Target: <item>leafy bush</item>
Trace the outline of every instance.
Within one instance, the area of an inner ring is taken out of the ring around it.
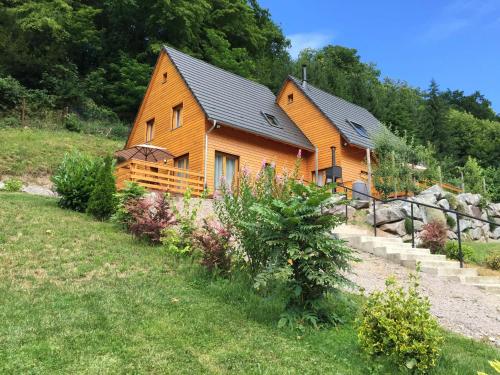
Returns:
[[[17,117],[12,116],[9,116],[5,117],[0,120],[0,128],[6,128],[17,127],[21,126],[21,120]]]
[[[14,108],[21,103],[22,98],[26,95],[26,89],[15,79],[10,76],[5,77],[0,77],[0,110],[3,111],[9,110]]]
[[[406,217],[404,220],[404,224],[405,230],[407,234],[411,234],[413,231],[412,223],[412,219],[410,217]]]
[[[65,128],[70,131],[75,132],[81,132],[83,128],[83,126],[82,122],[77,115],[73,113],[70,113],[65,116],[64,123]]]
[[[180,210],[173,206],[173,211],[176,217],[177,224],[179,229],[180,239],[180,244],[181,248],[185,249],[192,250],[193,246],[194,237],[193,236],[197,228],[196,219],[202,202],[203,201],[199,200],[195,203],[193,203],[191,192],[188,188],[183,195],[182,205],[182,209]]]
[[[216,272],[224,274],[230,272],[231,260],[229,252],[230,248],[229,242],[230,238],[230,233],[221,223],[214,220],[209,221],[205,219],[201,230],[197,231],[195,235],[195,238],[202,253],[202,257],[201,264],[211,272]]]
[[[448,202],[450,206],[451,209],[456,210],[459,202],[456,196],[457,195],[455,195],[451,193],[446,193],[444,196],[444,197]]]
[[[429,248],[433,254],[442,252],[447,238],[447,230],[445,224],[440,221],[433,221],[429,223],[424,224],[422,232],[420,234],[421,241],[424,248]]]
[[[458,242],[456,241],[448,241],[444,248],[444,253],[447,258],[451,259],[460,260]],[[461,247],[462,247],[463,260],[467,262],[474,261],[474,250],[468,245],[462,243]]]
[[[58,203],[60,207],[71,209],[77,211],[84,212],[87,208],[88,201],[94,189],[97,172],[102,163],[102,159],[97,159],[76,151],[65,154],[62,163],[58,166],[52,179],[56,192],[59,194],[60,198]]]
[[[457,225],[456,220],[453,216],[446,214],[445,213],[446,218],[446,222],[448,227],[452,229]]]
[[[130,200],[135,199],[142,198],[146,193],[146,189],[135,182],[125,181],[125,187],[114,195],[117,203],[115,211],[111,218],[112,221],[122,226],[122,227],[127,228],[132,219],[131,214],[126,210],[126,205]]]
[[[87,212],[96,218],[101,220],[105,220],[109,219],[116,209],[117,201],[115,196],[116,190],[115,180],[113,172],[113,160],[111,156],[106,157],[97,174],[95,185],[89,200],[87,208]]]
[[[279,176],[273,167],[264,167],[253,182],[248,174],[244,171],[235,191],[223,190],[223,196],[215,206],[220,220],[231,232],[241,246],[242,258],[255,280],[254,287],[259,290],[283,288],[287,296],[287,311],[294,314],[296,311],[307,312],[323,321],[328,321],[328,316],[318,309],[319,303],[327,293],[349,284],[345,276],[346,272],[350,270],[349,262],[353,260],[350,249],[342,242],[331,237],[331,230],[343,221],[342,217],[331,215],[323,215],[321,208],[331,197],[331,186],[304,185],[294,177],[298,168],[298,162],[295,172],[290,176]]]
[[[440,353],[440,347],[443,341],[437,322],[430,312],[430,303],[427,297],[422,297],[418,290],[418,277],[412,274],[410,278],[411,284],[406,292],[394,279],[387,279],[385,291],[376,291],[371,294],[362,308],[360,316],[357,321],[358,327],[358,339],[362,348],[371,356],[386,356],[393,360],[399,367],[409,369],[415,372],[426,372],[435,366]]]
[[[467,208],[465,203],[460,201],[457,204],[456,209],[454,209],[460,213],[465,214],[467,212]]]
[[[143,238],[154,244],[159,244],[161,241],[161,234],[164,229],[176,223],[174,215],[170,207],[169,202],[164,193],[153,193],[149,196],[137,199],[131,199],[126,203],[125,208],[130,215],[131,219],[128,225],[128,231],[138,238]]]
[[[22,181],[12,178],[5,181],[4,184],[3,190],[10,192],[18,192],[22,189],[23,185]]]
[[[175,255],[183,255],[188,254],[191,250],[191,246],[186,246],[182,247],[181,238],[177,230],[173,228],[168,227],[162,231],[160,240],[167,250],[169,252]]]
[[[488,268],[495,270],[500,270],[500,254],[498,253],[493,253],[495,254],[491,254],[486,258],[485,263]]]

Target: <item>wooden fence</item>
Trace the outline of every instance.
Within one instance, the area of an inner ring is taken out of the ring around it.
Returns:
[[[175,194],[183,194],[189,188],[193,196],[201,196],[204,190],[204,178],[203,174],[184,169],[163,166],[163,163],[156,163],[137,160],[129,160],[119,165],[118,165],[115,172],[117,189],[124,188],[124,181],[132,181],[150,190],[157,190],[169,192]]]

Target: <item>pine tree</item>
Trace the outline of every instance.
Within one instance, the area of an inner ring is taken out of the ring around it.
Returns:
[[[116,191],[115,180],[112,169],[112,157],[107,156],[104,161],[98,172],[95,185],[88,203],[87,212],[99,220],[107,220],[114,212],[116,208],[116,200],[115,195]]]
[[[446,115],[447,117],[448,107],[439,90],[439,86],[433,78],[426,94],[425,111],[423,120],[420,131],[420,137],[423,143],[431,143],[434,145],[439,156],[442,156],[446,154],[447,127]]]

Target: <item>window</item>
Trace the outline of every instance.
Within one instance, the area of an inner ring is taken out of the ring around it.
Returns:
[[[167,82],[168,74],[166,71],[164,74],[163,72],[163,80],[162,82],[163,84]]]
[[[174,159],[174,167],[180,169],[185,169],[185,170],[189,169],[189,154],[187,154],[182,156],[181,156]]]
[[[227,186],[231,186],[235,181],[236,176],[239,168],[239,157],[232,155],[219,152],[215,152],[215,171],[214,182],[215,190],[221,189],[223,182]]]
[[[181,127],[182,125],[182,114],[183,106],[184,105],[180,104],[174,107],[173,106],[172,125],[172,129],[176,129]]]
[[[349,121],[349,122],[360,136],[364,137],[369,138],[369,136],[365,128],[361,125],[355,122],[351,121]]]
[[[152,120],[147,121],[146,126],[146,143],[152,141],[154,133],[154,119],[150,119]]]
[[[263,113],[263,114],[267,121],[271,126],[279,127],[279,123],[276,117],[273,115],[267,113]]]
[[[293,102],[293,93],[292,93],[288,95],[288,104],[294,103]]]

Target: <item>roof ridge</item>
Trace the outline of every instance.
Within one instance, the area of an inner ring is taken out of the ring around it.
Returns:
[[[340,100],[346,103],[357,107],[367,112],[373,116],[373,114],[364,107],[361,106],[357,104],[351,102],[343,98],[333,94],[329,92],[319,88],[307,82],[307,85],[309,85],[313,87],[315,89],[324,93]],[[292,76],[294,75],[289,75],[289,77],[290,77],[296,81],[302,82],[301,81],[301,80],[296,77]]]
[[[170,46],[164,43],[163,47],[167,52],[167,54],[169,49],[173,50],[189,58],[199,61],[199,62],[209,66],[223,72],[227,74],[229,74],[253,84],[258,85],[262,87],[267,89],[269,91],[275,96],[273,92],[271,91],[269,87],[261,83],[242,76],[230,71],[224,69],[208,62],[184,52]],[[171,58],[170,54],[169,55]]]

